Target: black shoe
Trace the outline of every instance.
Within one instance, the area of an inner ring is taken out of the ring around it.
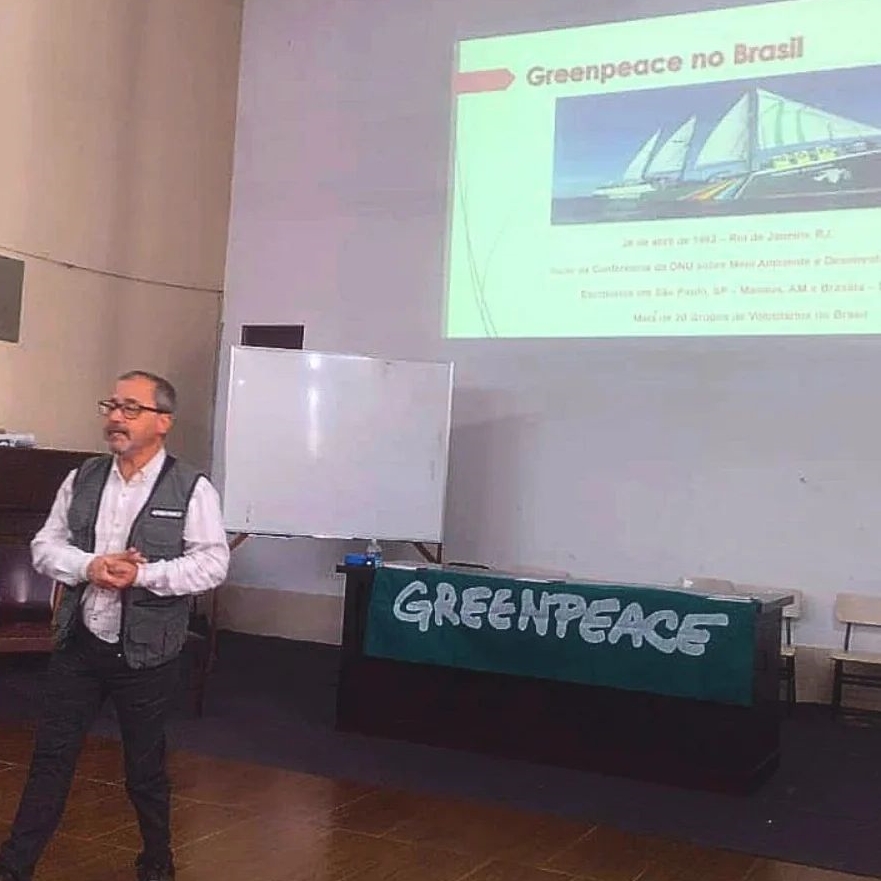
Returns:
[[[171,863],[161,866],[146,862],[142,857],[138,857],[136,862],[137,874],[137,881],[174,881],[175,875],[175,871],[174,867]]]

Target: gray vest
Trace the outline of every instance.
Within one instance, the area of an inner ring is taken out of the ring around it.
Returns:
[[[122,592],[121,641],[124,656],[129,666],[136,669],[154,667],[171,660],[179,654],[185,642],[190,609],[188,596],[158,596],[143,588],[132,587]],[[136,547],[150,562],[182,556],[184,548],[183,535],[188,505],[200,472],[168,455],[150,496],[133,523],[126,547]],[[82,463],[74,479],[72,501],[67,515],[72,544],[86,552],[94,552],[95,529],[101,497],[112,466],[112,456],[107,455],[91,458]],[[61,647],[68,643],[76,625],[85,583],[64,589],[55,618],[56,644]]]

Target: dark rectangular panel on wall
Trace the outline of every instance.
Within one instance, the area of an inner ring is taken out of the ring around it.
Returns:
[[[304,325],[243,325],[241,331],[241,345],[255,347],[289,349],[303,349]]]
[[[24,262],[16,259],[0,256],[0,341],[15,343],[19,341],[21,317],[22,294],[24,271]]]

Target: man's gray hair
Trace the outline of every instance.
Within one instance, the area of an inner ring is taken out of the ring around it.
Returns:
[[[173,385],[166,379],[156,374],[147,371],[137,370],[131,370],[119,376],[118,380],[122,381],[139,378],[147,379],[153,383],[155,388],[154,394],[157,409],[171,414],[175,414],[177,403],[177,394]]]

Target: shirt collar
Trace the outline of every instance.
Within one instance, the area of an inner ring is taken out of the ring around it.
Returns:
[[[134,473],[128,482],[131,483],[139,483],[146,480],[155,479],[158,475],[165,461],[167,454],[163,446],[141,469]],[[114,456],[112,468],[114,473],[120,480],[124,480],[119,469],[117,457]]]

